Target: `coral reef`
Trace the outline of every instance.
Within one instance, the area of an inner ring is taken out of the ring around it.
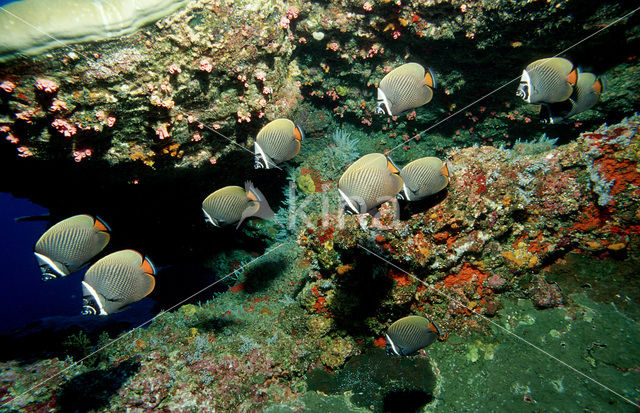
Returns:
[[[254,136],[263,124],[277,117],[295,117],[313,137],[328,132],[337,118],[366,131],[367,139],[361,139],[359,152],[381,151],[399,146],[404,149],[395,153],[398,160],[408,160],[410,153],[440,154],[454,146],[488,143],[514,144],[513,138],[532,140],[540,133],[531,125],[538,108],[517,101],[503,82],[516,76],[532,56],[555,53],[609,22],[627,2],[508,2],[413,1],[407,2],[310,2],[289,4],[279,1],[245,0],[231,3],[217,0],[200,0],[187,3],[181,10],[157,22],[155,26],[114,40],[82,44],[26,59],[18,56],[0,64],[0,125],[8,131],[5,136],[20,156],[81,162],[104,159],[111,163],[142,162],[150,167],[190,167],[215,163],[233,151],[250,151]],[[578,136],[580,126],[594,126],[637,109],[636,97],[640,89],[636,73],[635,37],[622,34],[634,31],[635,19],[617,24],[573,53],[597,72],[611,78],[602,103],[567,125],[548,125],[544,128],[563,142]],[[375,115],[375,86],[392,67],[414,59],[435,69],[438,86],[435,100],[426,106],[391,119]],[[602,53],[602,46],[616,38],[619,54]],[[43,93],[37,86],[40,78],[59,85]],[[486,92],[495,89],[497,94],[476,107],[468,106],[485,98]],[[436,120],[459,114],[457,122],[437,122],[438,130],[433,130]],[[591,10],[588,14],[573,14],[575,8]],[[500,55],[501,65],[495,65],[495,56]],[[310,118],[322,109],[322,115]]]
[[[537,307],[548,308],[566,304],[558,285],[545,280],[545,269],[573,251],[600,257],[619,256],[635,260],[639,240],[637,208],[640,184],[634,148],[639,139],[640,118],[635,116],[615,125],[604,126],[593,132],[583,133],[576,142],[533,155],[523,154],[520,148],[473,147],[449,152],[453,176],[445,195],[417,207],[410,204],[407,221],[393,221],[383,212],[379,218],[362,216],[318,222],[318,227],[303,232],[298,238],[308,260],[319,272],[317,279],[302,291],[318,290],[317,300],[305,306],[312,313],[319,298],[324,297],[330,314],[342,311],[339,304],[329,305],[329,297],[356,275],[344,275],[344,266],[372,269],[362,261],[370,260],[368,249],[418,276],[413,278],[393,268],[379,275],[390,280],[389,292],[372,315],[384,324],[390,314],[399,314],[409,308],[413,311],[424,312],[441,321],[446,329],[461,330],[472,312],[492,316],[499,308],[502,295],[530,298]],[[602,203],[601,187],[592,182],[592,169],[598,169],[607,184],[607,203]]]
[[[68,208],[116,209],[122,240],[147,247],[163,266],[155,293],[157,317],[137,329],[114,321],[6,339],[13,349],[26,344],[20,359],[0,362],[0,404],[8,410],[37,411],[388,411],[399,406],[438,411],[462,411],[546,408],[573,410],[579,393],[579,408],[597,410],[629,406],[513,337],[512,333],[615,388],[628,399],[638,402],[638,356],[623,345],[638,343],[640,243],[640,135],[638,57],[638,17],[633,15],[572,50],[572,58],[611,78],[599,104],[562,125],[538,124],[537,107],[517,99],[508,83],[534,58],[552,55],[615,21],[633,2],[560,0],[534,1],[385,0],[304,2],[193,0],[177,12],[128,36],[51,51],[35,57],[16,56],[0,65],[0,150],[11,162],[11,190],[66,213]],[[450,183],[444,191],[417,203],[382,204],[378,215],[342,216],[336,181],[357,156],[374,151],[387,153],[400,166],[420,156],[435,155],[449,161]],[[276,214],[271,220],[248,220],[239,231],[206,227],[198,205],[212,187],[251,178],[264,192]],[[375,114],[376,85],[393,66],[416,60],[434,69],[438,86],[433,100],[423,107],[392,117]],[[306,132],[300,153],[280,170],[252,170],[254,136],[263,124],[277,117],[290,117]],[[386,329],[400,317],[417,313],[437,322],[442,331],[440,339],[411,359],[383,357]],[[492,392],[469,392],[471,386]]]

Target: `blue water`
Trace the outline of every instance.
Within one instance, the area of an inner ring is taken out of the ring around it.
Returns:
[[[82,293],[80,284],[82,272],[71,275],[65,278],[44,283],[40,278],[40,271],[32,252],[34,244],[47,227],[48,221],[35,221],[15,222],[16,217],[47,214],[48,210],[25,199],[17,199],[6,193],[0,193],[0,269],[1,284],[0,293],[0,313],[3,321],[0,325],[0,332],[20,327],[48,316],[74,316],[79,314],[82,303]]]
[[[0,0],[0,6],[2,6],[16,1],[17,0]]]

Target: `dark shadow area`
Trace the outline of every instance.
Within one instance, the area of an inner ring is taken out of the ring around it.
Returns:
[[[267,258],[262,261],[247,267],[246,280],[244,283],[244,289],[248,294],[252,294],[268,288],[275,278],[277,278],[284,270],[287,264],[282,260],[270,260]]]
[[[130,359],[124,361],[118,365],[105,370],[95,370],[84,373],[74,377],[63,385],[58,395],[58,411],[63,412],[80,412],[93,411],[106,408],[111,397],[115,395],[125,382],[139,370],[141,365],[139,361]]]
[[[410,390],[406,391],[401,391],[391,392],[386,395],[383,401],[383,411],[386,413],[412,413],[421,411],[423,406],[429,403],[433,400],[433,395],[420,390]]]
[[[100,340],[100,336],[113,338],[140,325],[153,317],[152,308],[154,303],[150,300],[144,300],[130,306],[127,310],[106,317],[98,316],[62,316],[48,317],[31,323],[22,328],[17,329],[0,334],[0,340],[3,344],[0,354],[0,360],[23,360],[27,362],[39,359],[56,357],[62,359],[71,356],[77,361],[92,352]]]
[[[153,293],[153,297],[159,302],[158,307],[165,310],[186,299],[188,299],[180,305],[190,304],[194,304],[205,301],[212,298],[215,294],[226,290],[228,287],[225,282],[215,282],[225,274],[218,273],[203,265],[196,263],[183,263],[162,268],[156,277],[156,286]]]
[[[412,215],[423,212],[427,211],[442,202],[446,198],[448,191],[445,187],[445,189],[437,193],[418,201],[400,201],[400,219],[404,221],[409,219]]]
[[[226,318],[220,317],[213,317],[204,319],[203,317],[198,317],[198,320],[192,323],[187,322],[188,325],[196,328],[200,331],[209,332],[213,333],[222,331],[224,328],[234,324],[234,321],[227,317]]]
[[[393,287],[393,280],[386,276],[386,266],[379,261],[360,255],[361,249],[357,248],[344,253],[343,262],[353,262],[357,263],[351,271],[341,277],[335,290],[335,296],[329,309],[336,323],[336,329],[345,330],[353,336],[366,335],[370,332],[364,321],[369,317],[375,316],[379,312],[381,303]]]
[[[354,392],[351,401],[357,406],[372,410],[377,413],[384,412],[411,412],[418,411],[433,400],[433,392],[435,388],[436,378],[430,363],[428,359],[420,356],[406,357],[387,356],[383,350],[379,349],[372,350],[349,359],[341,370],[331,373],[327,372],[322,369],[315,369],[308,373],[306,377],[309,390],[317,391],[327,394],[342,394],[348,391]]]

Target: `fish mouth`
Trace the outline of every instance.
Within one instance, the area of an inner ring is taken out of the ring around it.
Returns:
[[[56,273],[49,271],[43,271],[41,278],[41,280],[45,282],[53,280],[59,278],[59,277]]]
[[[260,145],[256,141],[255,146],[254,155],[255,153],[254,168],[257,169],[270,169],[270,164],[269,159]]]
[[[207,222],[217,227],[219,227],[220,226],[217,220],[209,215],[205,209],[203,208],[202,210],[204,214],[205,220],[205,222]]]
[[[82,315],[109,315],[103,308],[101,304],[97,293],[91,285],[84,281],[81,282],[81,283],[85,292],[83,299]]]
[[[376,112],[378,114],[382,114],[391,115],[391,111],[390,107],[389,102],[384,92],[379,88],[378,89]]]
[[[87,303],[83,303],[83,306],[81,312],[82,315],[87,316],[96,315],[97,313],[97,311],[95,307]]]
[[[343,211],[344,214],[351,215],[359,214],[360,210],[348,196],[340,189],[338,189],[340,196],[344,202]]]
[[[527,84],[525,83],[520,83],[519,87],[516,93],[516,96],[522,98],[523,100],[527,100],[529,95],[529,89]]]
[[[64,265],[56,262],[43,254],[37,253],[39,252],[34,252],[34,256],[35,255],[42,273],[42,281],[48,281],[59,278],[65,277],[68,273],[64,267]]]
[[[524,69],[521,77],[516,95],[531,104],[530,100],[531,86],[531,81],[529,73]]]

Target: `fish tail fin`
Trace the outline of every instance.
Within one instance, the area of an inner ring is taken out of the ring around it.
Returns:
[[[242,213],[242,215],[236,227],[236,230],[246,218],[254,216],[267,220],[272,218],[275,215],[264,196],[250,181],[245,181],[245,190],[249,199],[253,201],[251,206],[247,207]]]

